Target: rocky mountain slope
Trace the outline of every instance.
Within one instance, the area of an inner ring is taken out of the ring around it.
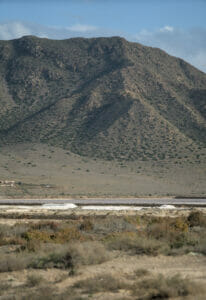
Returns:
[[[173,57],[158,49],[143,46],[136,43],[131,43],[119,37],[86,39],[78,38],[59,41],[37,38],[30,35],[22,38],[10,41],[0,41],[0,145],[11,143],[27,142],[42,142],[68,149],[77,154],[108,159],[141,159],[139,160],[186,159],[203,149],[206,143],[206,74],[196,69],[181,59]]]

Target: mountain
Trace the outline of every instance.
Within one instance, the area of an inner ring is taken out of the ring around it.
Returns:
[[[32,36],[26,36],[19,39],[8,41],[0,41],[0,145],[27,142],[42,142],[55,146],[59,146],[81,155],[106,159],[146,160],[185,159],[202,151],[206,143],[206,74],[198,70],[181,59],[173,57],[159,49],[143,46],[137,43],[131,43],[120,37],[86,39],[82,37],[59,41],[39,38]]]

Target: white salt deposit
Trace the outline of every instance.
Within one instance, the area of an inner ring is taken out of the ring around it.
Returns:
[[[135,211],[143,209],[143,207],[121,206],[109,206],[105,205],[99,206],[94,205],[96,206],[86,205],[88,206],[82,206],[81,208],[84,210],[107,210],[114,211],[112,210],[116,211],[125,210],[137,210]]]
[[[162,205],[158,208],[163,209],[176,209],[176,207],[172,205]]]
[[[75,204],[71,203],[67,204],[46,204],[35,206],[37,205],[2,205],[1,204],[0,209],[9,209],[10,211],[13,210],[43,210],[60,210],[75,209],[77,206]]]
[[[31,210],[65,210],[74,209],[78,208],[78,206],[72,203],[65,203],[61,204],[55,203],[51,204],[47,203],[49,204],[37,205],[39,206],[33,205],[0,205],[0,209],[4,209],[15,210],[26,210],[24,211]],[[112,211],[138,211],[144,209],[150,209],[151,207],[128,206],[123,205],[86,205],[82,206],[79,206],[79,209],[88,210],[94,210],[99,211],[97,210]],[[162,205],[158,207],[152,207],[155,209],[167,210],[178,209],[184,209],[182,208],[176,208],[175,206],[171,205]]]
[[[77,205],[76,205],[72,203],[67,203],[69,204],[43,204],[41,207],[41,209],[45,209],[58,210],[74,209],[77,208]]]

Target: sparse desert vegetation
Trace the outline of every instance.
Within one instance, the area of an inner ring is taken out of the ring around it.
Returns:
[[[84,215],[70,213],[63,219],[55,219],[55,214],[47,220],[33,217],[25,222],[25,214],[17,220],[1,219],[0,226],[0,267],[1,295],[2,299],[88,299],[171,299],[195,299],[204,299],[206,278],[206,246],[205,242],[206,228],[206,217],[205,210],[193,210],[182,213],[174,212],[171,216],[168,212],[161,216],[150,214],[141,214],[137,212],[133,214],[124,213],[117,215],[113,213],[96,215],[95,213]]]
[[[115,199],[126,198],[169,198],[188,197],[205,199],[206,137],[206,74],[179,58],[172,56],[157,48],[147,47],[120,37],[74,38],[63,40],[25,36],[14,40],[0,41],[0,200],[23,199],[27,205],[30,200],[50,199],[87,198]],[[206,209],[185,209],[161,211],[155,208],[130,212],[100,211],[92,212],[77,208],[54,210],[45,206],[32,209],[0,208],[0,300],[27,300],[66,299],[71,300],[90,299],[99,300],[206,299]],[[45,30],[65,33],[72,35],[76,32],[89,36],[90,32],[103,32],[100,27],[77,24],[69,27],[39,25],[43,36]],[[17,21],[12,24],[2,24],[3,28],[9,36],[19,32],[31,32],[36,25]],[[162,34],[176,35],[176,30],[183,37],[187,32],[176,27],[166,26],[145,34],[150,37]],[[83,17],[74,16],[70,18],[75,22]],[[194,50],[190,60],[197,61]],[[11,25],[21,29],[13,31]],[[139,38],[129,34],[135,41]],[[145,36],[142,30],[138,37]]]
[[[184,163],[201,165],[205,160],[205,136],[206,132],[205,115],[206,75],[181,59],[171,56],[162,50],[144,46],[137,43],[132,43],[120,37],[81,39],[53,40],[31,36],[26,36],[13,41],[0,41],[0,143],[1,147],[10,144],[11,146],[27,142],[44,143],[62,148],[66,151],[96,159],[114,160],[164,162],[169,160],[178,165]],[[34,169],[36,164],[29,160],[27,164]],[[48,159],[52,160],[52,155],[48,155]],[[65,161],[62,166],[66,166]]]
[[[152,197],[193,196],[205,197],[206,192],[205,185],[205,163],[198,164],[194,160],[191,164],[186,161],[176,164],[172,161],[166,159],[163,161],[126,161],[122,162],[117,160],[109,161],[87,158],[69,152],[57,147],[53,147],[43,144],[37,144],[25,143],[20,145],[0,147],[0,180],[8,180],[15,181],[14,186],[0,186],[0,198],[45,198],[94,197]]]
[[[59,41],[27,36],[19,39],[0,42],[0,199],[57,198],[86,198],[174,197],[205,197],[205,168],[206,164],[205,141],[205,74],[178,58],[173,57],[160,50],[129,42],[120,37],[85,39],[79,38]],[[127,213],[103,212],[63,211],[18,211],[2,208],[0,214],[0,300],[39,299],[61,299],[78,300],[82,299],[111,300],[186,298],[204,299],[206,278],[206,224],[205,210],[182,211],[158,214],[155,210]]]

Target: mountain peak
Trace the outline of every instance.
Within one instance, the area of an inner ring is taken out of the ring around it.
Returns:
[[[19,39],[6,42],[0,41],[0,144],[30,141],[38,141],[61,146],[79,154],[100,157],[107,159],[119,158],[128,159],[157,159],[172,158],[178,155],[181,157],[189,155],[205,144],[206,128],[205,120],[206,114],[206,75],[180,59],[170,56],[159,49],[146,47],[136,43],[131,43],[120,37],[102,38],[75,38],[57,41],[31,36],[26,36]]]

